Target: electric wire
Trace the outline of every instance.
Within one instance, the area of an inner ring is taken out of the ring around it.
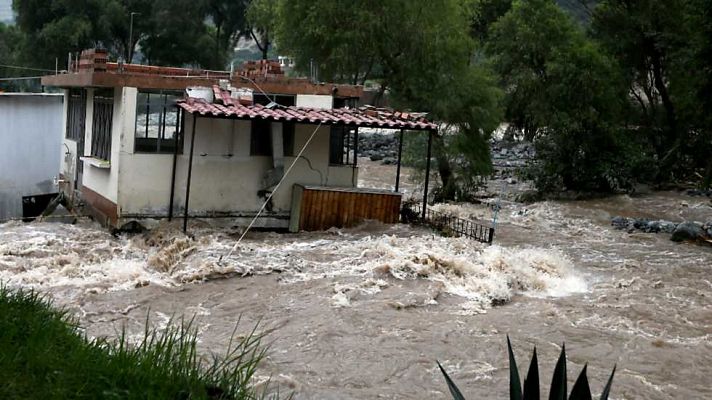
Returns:
[[[278,191],[284,181],[303,154],[315,136],[322,124],[323,123],[319,123],[297,155],[283,175],[282,177],[275,187],[270,193],[258,212],[230,250],[224,258],[229,258],[254,224],[276,192]],[[222,255],[218,262],[222,261]]]
[[[0,68],[18,69],[23,70],[39,71],[44,72],[58,72],[55,70],[53,70],[41,68],[28,67],[15,65],[1,64],[0,63]]]
[[[25,80],[40,79],[47,75],[42,75],[44,76],[36,76],[20,77],[4,78],[0,78],[0,81],[6,81],[21,80]]]

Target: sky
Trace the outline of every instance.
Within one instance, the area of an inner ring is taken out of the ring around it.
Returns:
[[[0,0],[0,22],[7,23],[13,22],[14,18],[11,6],[13,0]]]

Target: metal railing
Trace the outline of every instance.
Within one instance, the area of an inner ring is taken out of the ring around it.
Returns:
[[[427,207],[424,220],[422,216],[422,206],[418,204],[405,204],[401,212],[401,218],[403,223],[420,223],[425,224],[447,235],[458,236],[463,236],[484,243],[492,244],[494,236],[494,228],[482,224],[428,208]]]

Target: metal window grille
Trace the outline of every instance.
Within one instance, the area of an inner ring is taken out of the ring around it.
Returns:
[[[178,145],[178,152],[182,153],[184,117],[183,112],[176,105],[176,101],[182,95],[178,92],[138,92],[135,134],[135,152],[162,153],[173,153]]]
[[[82,89],[72,89],[69,94],[66,124],[66,138],[71,140],[78,141],[83,140],[85,133],[86,111],[86,91]]]
[[[100,159],[110,161],[111,153],[111,139],[113,116],[113,90],[110,89],[105,91],[96,90],[94,98],[92,133],[92,140],[91,155]]]
[[[331,126],[330,139],[329,162],[332,165],[351,165],[356,163],[356,133],[355,129],[344,126]]]

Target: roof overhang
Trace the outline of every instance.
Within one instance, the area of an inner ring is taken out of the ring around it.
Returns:
[[[41,80],[42,85],[66,88],[108,87],[133,87],[150,90],[182,90],[191,86],[212,86],[218,84],[221,77],[197,76],[183,76],[127,74],[112,72],[103,72],[93,71],[43,76]],[[236,76],[231,79],[231,84],[236,87],[244,87],[273,94],[296,95],[300,94],[313,95],[332,95],[336,97],[359,98],[363,95],[363,86],[323,83],[313,83],[305,79],[285,78],[281,79],[261,78],[247,78],[240,76]]]
[[[178,101],[178,106],[187,112],[197,116],[212,118],[222,118],[252,120],[265,120],[279,122],[291,122],[307,124],[342,125],[346,126],[391,129],[418,130],[437,130],[437,125],[424,118],[424,114],[394,111],[395,110],[378,109],[373,107],[353,108],[320,109],[307,107],[287,106],[266,107],[260,104],[250,105],[244,105],[230,96],[230,92],[213,86],[215,102],[209,102],[204,99],[191,97]]]

